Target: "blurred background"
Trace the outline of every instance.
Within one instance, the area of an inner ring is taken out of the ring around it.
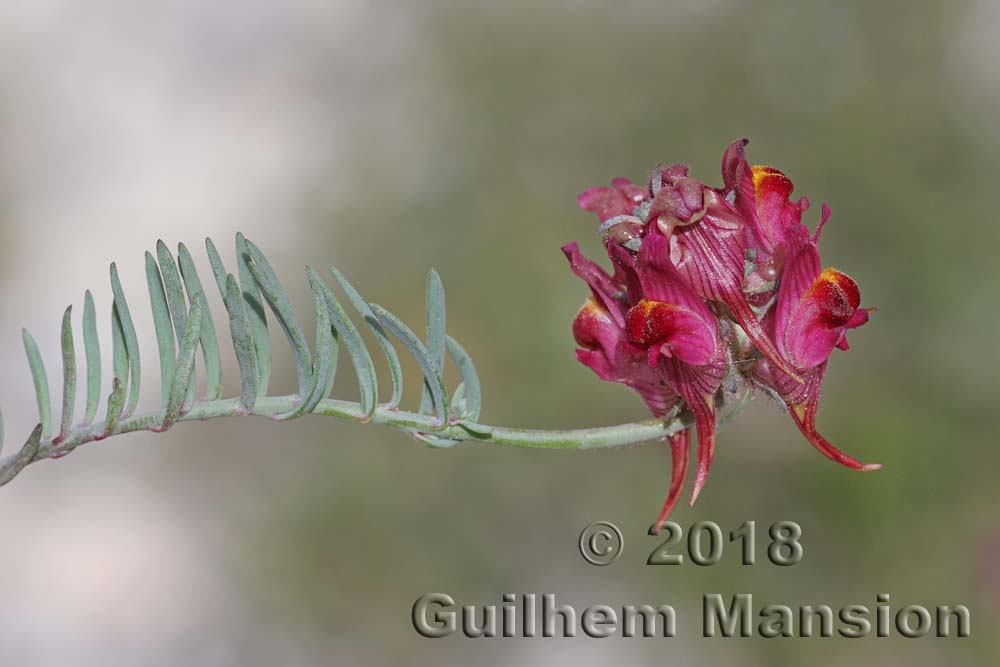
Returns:
[[[156,403],[156,355],[141,256],[159,239],[191,246],[209,283],[201,240],[213,235],[232,263],[232,236],[240,229],[264,248],[302,313],[310,312],[303,266],[334,263],[370,298],[420,327],[424,271],[436,266],[448,290],[448,330],[471,352],[484,383],[484,423],[549,428],[604,425],[644,418],[642,402],[623,387],[602,383],[574,360],[570,323],[587,292],[558,251],[570,239],[597,257],[596,218],[575,208],[577,193],[619,175],[641,179],[655,163],[688,162],[696,176],[718,185],[720,157],[731,139],[750,136],[750,161],[778,166],[813,203],[810,226],[824,200],[834,211],[824,235],[824,260],[854,277],[876,315],[831,362],[819,416],[820,430],[850,454],[886,465],[881,473],[855,474],[820,457],[775,406],[762,397],[722,432],[710,481],[697,506],[674,513],[680,524],[796,521],[803,527],[804,560],[796,567],[742,566],[733,547],[715,567],[648,567],[644,560],[657,542],[644,534],[668,487],[669,453],[661,444],[595,452],[548,452],[469,446],[434,452],[390,430],[312,417],[284,424],[248,419],[182,425],[166,434],[126,435],[32,467],[0,493],[0,665],[313,665],[454,664],[592,665],[655,660],[664,664],[984,665],[1000,660],[1000,548],[997,350],[1000,227],[993,220],[1000,137],[1000,5],[986,0],[905,3],[651,2],[319,2],[279,0],[200,2],[8,0],[0,4],[0,392],[12,452],[37,420],[19,328],[36,334],[58,396],[58,324],[63,308],[94,289],[105,344],[109,342],[107,265],[117,260],[144,342],[145,406]],[[679,637],[668,640],[427,640],[416,636],[408,617],[417,596],[439,590],[463,604],[499,604],[503,592],[548,592],[577,605],[669,602],[679,610]],[[701,595],[754,592],[756,603],[874,605],[876,593],[891,593],[893,604],[966,604],[973,612],[970,639],[705,639],[700,636]],[[611,567],[595,568],[579,558],[575,542],[584,525],[603,518],[623,527],[626,553]],[[294,366],[277,331],[275,392],[292,391]],[[223,340],[228,394],[239,392],[234,360]],[[342,372],[336,392],[351,397],[350,372]]]

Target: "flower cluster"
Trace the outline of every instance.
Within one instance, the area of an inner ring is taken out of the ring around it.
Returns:
[[[689,176],[686,165],[654,168],[646,187],[618,177],[610,187],[591,187],[578,197],[580,207],[599,215],[604,243],[613,267],[611,274],[583,256],[574,242],[563,247],[573,272],[587,282],[592,292],[573,323],[578,359],[604,380],[622,383],[636,390],[657,418],[684,408],[693,414],[698,439],[697,470],[690,503],[694,503],[706,480],[714,455],[717,405],[725,400],[724,386],[741,381],[762,389],[782,402],[801,432],[815,448],[832,460],[857,470],[879,469],[877,464],[863,464],[835,447],[816,431],[815,418],[826,364],[833,348],[847,349],[846,332],[867,322],[870,309],[860,307],[860,290],[851,278],[833,268],[822,269],[818,248],[820,233],[831,212],[824,203],[817,231],[811,235],[800,219],[809,206],[808,199],[790,200],[793,184],[782,172],[770,167],[748,165],[744,151],[747,140],[731,143],[722,160],[723,188],[712,188]],[[667,497],[654,527],[658,530],[676,504],[685,484],[691,429],[669,437],[673,455],[672,479]]]

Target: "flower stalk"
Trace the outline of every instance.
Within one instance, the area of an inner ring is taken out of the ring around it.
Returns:
[[[525,429],[494,426],[459,420],[437,431],[434,416],[378,405],[369,423],[382,425],[416,436],[432,432],[435,436],[456,442],[466,442],[513,447],[551,449],[590,449],[619,447],[660,440],[686,430],[693,424],[693,416],[683,412],[666,419],[654,419],[603,427],[576,429]],[[142,431],[156,432],[165,419],[166,411],[161,409],[141,413],[119,421],[108,434],[104,422],[82,425],[71,431],[64,439],[32,437],[21,451],[0,459],[0,485],[7,483],[28,464],[48,459],[59,459],[84,444],[102,441],[108,437]],[[239,398],[229,398],[195,403],[177,422],[203,421],[217,418],[247,416]],[[364,416],[358,404],[342,400],[328,399],[320,402],[311,414],[361,422]],[[274,419],[296,408],[300,401],[297,395],[270,397],[259,400],[250,415]],[[729,405],[720,420],[725,421],[747,406],[753,391],[747,386],[736,400]]]
[[[222,398],[217,331],[227,330],[213,325],[206,295],[189,252],[181,243],[176,261],[164,243],[158,241],[155,255],[146,254],[146,272],[161,368],[161,400],[158,409],[135,413],[131,397],[138,397],[141,372],[138,339],[117,271],[112,264],[113,378],[103,419],[94,419],[101,399],[101,355],[96,333],[94,299],[89,291],[85,292],[83,322],[87,413],[77,422],[74,417],[77,368],[70,309],[64,315],[62,325],[63,398],[60,428],[54,428],[48,378],[43,359],[28,331],[23,334],[39,410],[39,424],[19,451],[0,459],[0,486],[12,481],[28,464],[49,459],[61,459],[82,445],[137,431],[164,432],[179,423],[227,417],[256,416],[282,421],[310,414],[390,427],[432,447],[450,447],[463,442],[526,448],[579,449],[614,447],[667,439],[695,423],[691,412],[678,407],[645,421],[595,428],[559,430],[521,429],[483,424],[481,386],[472,361],[460,343],[445,333],[444,288],[433,269],[428,275],[426,337],[422,339],[395,315],[378,305],[366,302],[341,273],[331,267],[331,273],[347,300],[373,334],[388,365],[392,391],[387,401],[379,403],[378,379],[369,349],[337,296],[312,267],[305,271],[314,297],[316,336],[311,346],[282,286],[260,249],[241,235],[236,235],[237,273],[227,273],[215,244],[206,239],[206,249],[229,321],[228,327],[241,378],[239,397]],[[296,359],[299,390],[294,395],[266,396],[271,367],[271,347],[265,304],[285,335]],[[424,392],[418,412],[399,409],[403,380],[396,344],[401,344],[415,358],[424,378]],[[360,398],[356,403],[330,397],[341,351],[348,357],[358,382]],[[752,384],[743,382],[724,407],[723,419],[740,410],[752,396]],[[200,347],[206,361],[206,395],[195,398],[195,357]],[[442,377],[446,358],[456,366],[461,382],[450,396]],[[0,449],[4,425],[0,417]]]

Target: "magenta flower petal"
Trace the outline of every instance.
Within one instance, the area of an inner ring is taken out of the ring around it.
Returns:
[[[591,187],[584,191],[578,198],[578,205],[583,209],[596,213],[602,222],[620,216],[631,214],[634,208],[646,198],[647,193],[646,188],[633,183],[627,179],[619,177],[612,180],[613,187]]]
[[[622,195],[629,200],[633,207],[641,203],[648,195],[648,191],[647,187],[637,184],[626,178],[621,177],[612,178],[612,186]]]
[[[752,237],[749,241],[751,247],[761,248],[767,255],[773,254],[774,248],[768,236],[761,227],[755,203],[756,197],[753,171],[745,157],[745,147],[749,142],[746,138],[732,143],[723,155],[722,171],[725,190],[734,194],[733,204],[744,217]]]
[[[685,284],[665,254],[666,242],[662,237],[649,236],[644,241],[638,257],[637,268],[633,270],[630,256],[618,254],[617,261],[630,282],[635,282],[633,276],[638,278],[639,289],[635,285],[629,290],[632,298],[643,297],[626,314],[626,331],[630,342],[642,347],[650,348],[654,345],[652,360],[659,354],[675,358],[687,364],[700,365],[711,363],[718,357],[718,339],[716,318],[702,301]]]
[[[848,329],[858,328],[858,327],[862,326],[868,322],[870,317],[869,313],[875,310],[872,308],[859,308],[851,317],[848,321],[845,326]]]
[[[627,309],[627,304],[623,304],[619,297],[622,293],[622,286],[617,282],[600,266],[583,256],[576,241],[563,246],[562,251],[569,261],[571,270],[588,284],[594,296],[620,327],[624,325],[624,316]]]
[[[700,317],[711,330],[715,331],[717,319],[699,295],[691,289],[670,258],[670,245],[668,240],[660,234],[650,234],[644,240],[638,255],[636,273],[644,298],[670,303],[684,308]]]
[[[651,365],[655,365],[657,355],[675,358],[687,364],[700,365],[709,363],[715,358],[717,351],[717,338],[713,329],[706,325],[705,321],[687,309],[658,301],[642,300],[628,311],[626,322],[626,332],[629,341],[638,346],[653,350]]]
[[[643,290],[639,277],[636,257],[622,246],[614,243],[606,243],[606,249],[615,268],[614,280],[625,287],[629,304],[636,303],[644,298]]]
[[[817,430],[815,424],[815,418],[818,408],[820,391],[827,363],[823,363],[811,376],[807,384],[805,400],[789,406],[791,416],[801,432],[806,438],[818,451],[831,460],[851,469],[863,471],[881,470],[882,464],[864,464],[836,447],[822,436]]]
[[[730,145],[724,156],[722,167],[725,191],[732,194],[734,205],[748,223],[748,246],[755,251],[758,272],[766,275],[754,276],[766,280],[773,280],[781,270],[790,236],[798,233],[802,215],[809,207],[809,200],[804,197],[793,203],[789,198],[794,187],[792,181],[781,171],[769,166],[750,166],[745,157],[745,147],[749,141],[743,139]]]
[[[697,406],[692,408],[695,416],[698,433],[698,453],[697,470],[688,507],[693,507],[705,484],[714,458],[715,451],[716,423],[714,406],[709,403],[705,407]]]
[[[845,333],[848,329],[863,325],[868,319],[868,309],[858,309],[860,297],[856,284],[846,275],[829,268],[821,273],[806,289],[801,290],[807,274],[789,276],[788,283],[783,283],[775,309],[775,314],[776,338],[808,379],[805,386],[794,386],[779,370],[769,369],[767,384],[775,389],[785,402],[794,421],[801,432],[816,449],[835,462],[856,470],[874,470],[882,467],[878,464],[864,464],[838,449],[817,431],[815,423],[823,377],[833,348],[847,349]],[[818,254],[813,246],[798,256],[807,259],[789,264],[786,272],[806,265],[813,266],[813,258],[818,263]]]
[[[573,323],[573,332],[575,343],[588,350],[600,350],[615,351],[622,339],[622,329],[604,306],[591,295],[580,309]],[[610,376],[615,375],[614,371],[601,372],[594,368],[595,372],[605,380],[618,380]],[[615,355],[608,354],[610,364]]]
[[[767,166],[750,166],[745,156],[746,139],[731,143],[721,161],[724,188],[718,191],[689,176],[685,164],[654,168],[648,188],[617,177],[610,187],[590,188],[579,197],[580,206],[598,214],[602,222],[599,230],[615,271],[611,274],[583,257],[574,243],[563,248],[574,272],[589,284],[592,294],[574,322],[578,359],[605,380],[623,383],[637,391],[656,416],[681,406],[693,414],[698,444],[696,474],[689,503],[693,505],[705,485],[715,454],[716,401],[728,401],[728,394],[719,391],[725,377],[745,378],[783,401],[804,437],[824,456],[856,470],[874,470],[881,466],[863,463],[836,448],[817,431],[815,421],[825,369],[833,349],[848,350],[847,331],[867,323],[872,309],[860,307],[860,293],[853,279],[834,269],[823,270],[817,244],[831,211],[824,203],[818,228],[812,235],[800,219],[810,204],[805,197],[792,201],[793,183],[783,172]],[[689,429],[670,437],[673,460],[670,488],[652,531],[657,533],[677,504],[685,483],[692,435]]]
[[[804,245],[786,266],[775,306],[775,342],[797,369],[802,370],[815,367],[826,362],[834,347],[842,346],[847,329],[863,325],[868,319],[868,311],[860,308],[860,293],[856,284],[849,276],[831,268],[821,271],[819,253],[812,239],[807,239]]]
[[[628,200],[613,188],[601,187],[591,187],[584,191],[578,198],[578,203],[581,208],[596,213],[602,222],[617,216],[629,214],[631,210]]]
[[[710,364],[695,366],[683,363],[676,359],[660,358],[660,372],[676,390],[694,415],[698,439],[698,464],[690,504],[693,505],[705,483],[714,456],[716,428],[714,396],[721,384],[726,372],[726,362],[720,353],[718,360]]]
[[[651,534],[658,535],[661,529],[679,500],[685,484],[688,469],[690,429],[686,429],[668,437],[671,449],[672,460],[671,480],[668,493],[661,510],[651,530]]]
[[[626,304],[622,304],[617,295],[625,296],[623,286],[618,284],[599,266],[583,257],[574,242],[563,249],[575,273],[587,281],[591,288],[592,294],[574,319],[573,328],[574,339],[582,349],[576,351],[577,360],[590,368],[603,380],[622,383],[639,393],[653,414],[660,417],[666,414],[677,401],[678,395],[647,362],[648,351],[629,344],[624,329]]]
[[[797,371],[781,356],[773,341],[765,333],[742,291],[747,243],[744,221],[737,211],[715,191],[689,178],[682,178],[663,186],[650,208],[650,221],[656,221],[643,243],[649,242],[650,236],[659,233],[669,237],[669,258],[685,281],[701,298],[724,303],[755,345],[773,364],[798,379]],[[694,188],[697,183],[697,195]]]

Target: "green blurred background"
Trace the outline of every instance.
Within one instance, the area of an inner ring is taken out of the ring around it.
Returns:
[[[762,527],[783,519],[802,524],[806,557],[796,567],[740,566],[733,547],[715,567],[648,567],[644,560],[657,542],[645,534],[669,483],[669,454],[661,444],[596,452],[546,452],[471,446],[431,451],[392,431],[317,418],[282,424],[240,419],[180,427],[166,435],[127,435],[30,469],[0,495],[0,664],[16,665],[639,664],[986,665],[1000,660],[1000,519],[997,512],[997,252],[1000,236],[993,218],[1000,136],[1000,6],[992,2],[812,3],[808,6],[732,0],[669,3],[307,2],[15,2],[0,7],[0,251],[2,399],[12,441],[33,425],[30,379],[20,353],[20,326],[29,325],[55,370],[59,313],[89,285],[103,314],[110,304],[106,263],[117,260],[146,338],[147,404],[155,402],[155,355],[140,259],[158,238],[199,249],[206,234],[227,246],[238,229],[262,245],[304,313],[310,305],[302,265],[334,263],[371,299],[419,327],[424,271],[436,266],[448,290],[449,330],[470,352],[484,381],[485,423],[552,428],[611,424],[645,417],[642,402],[622,387],[602,383],[574,360],[570,323],[586,292],[558,250],[575,239],[594,257],[601,251],[592,216],[576,209],[576,194],[619,175],[640,179],[656,163],[686,162],[705,181],[718,185],[720,155],[731,139],[750,137],[749,159],[783,169],[812,201],[810,226],[824,200],[834,212],[823,238],[824,260],[854,277],[876,315],[831,362],[819,416],[820,431],[859,459],[884,463],[881,473],[855,474],[818,456],[778,408],[761,397],[721,433],[711,478],[697,506],[674,513],[681,524],[710,519],[729,531],[750,518]],[[679,609],[679,637],[668,640],[426,640],[415,634],[408,618],[415,598],[432,590],[450,593],[462,604],[499,604],[503,592],[550,592],[575,605],[669,602]],[[754,592],[756,603],[874,605],[876,593],[890,593],[894,604],[965,604],[973,611],[971,639],[701,639],[701,594]],[[574,545],[584,524],[614,520],[625,531],[625,554],[609,568],[588,566]],[[276,388],[291,390],[294,376],[290,353],[278,352]],[[238,391],[232,354],[226,357],[229,393]],[[355,392],[342,372],[339,395]]]

